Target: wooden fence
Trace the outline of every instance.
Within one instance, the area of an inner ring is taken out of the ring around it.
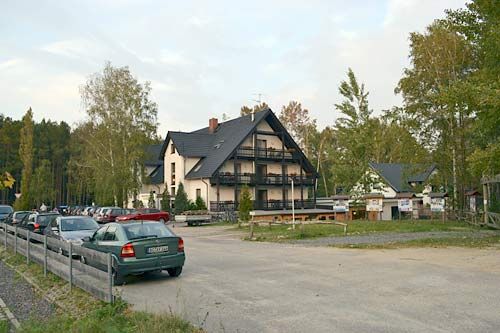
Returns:
[[[0,225],[0,242],[6,249],[11,248],[14,253],[23,255],[26,259],[26,263],[34,262],[43,266],[45,277],[48,271],[49,271],[69,282],[70,292],[74,285],[90,293],[100,299],[106,302],[114,302],[113,289],[113,259],[111,253],[105,253],[90,249],[43,235],[36,234],[28,230],[19,228],[2,223]],[[85,264],[73,257],[82,255],[103,267],[107,267],[106,271],[101,270],[89,265]]]

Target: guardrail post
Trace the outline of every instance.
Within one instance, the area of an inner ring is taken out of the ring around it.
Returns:
[[[69,287],[70,293],[72,290],[72,255],[72,244],[71,242],[67,242],[69,243],[69,256],[68,254],[69,262]]]
[[[47,274],[47,242],[47,235],[44,235],[44,275],[46,278]]]
[[[26,260],[28,266],[30,262],[30,230],[27,230],[27,237],[26,254]]]
[[[108,294],[110,303],[113,303],[114,299],[113,298],[113,282],[112,263],[112,257],[111,253],[108,253],[107,256],[107,260],[108,280]]]
[[[14,253],[16,256],[17,252],[17,224],[14,229]]]

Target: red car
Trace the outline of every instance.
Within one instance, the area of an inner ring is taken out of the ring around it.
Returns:
[[[165,223],[169,220],[169,213],[167,212],[161,211],[157,209],[149,208],[142,208],[144,209],[139,209],[129,214],[120,216],[116,218],[116,222],[122,221],[135,220],[151,220],[160,222]]]
[[[102,214],[101,214],[95,218],[96,222],[100,223],[102,224],[111,222],[115,222],[118,216],[129,214],[135,210],[127,209],[125,209],[117,207],[111,207],[106,209],[104,209]]]

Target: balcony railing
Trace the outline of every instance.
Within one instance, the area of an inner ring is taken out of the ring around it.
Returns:
[[[281,149],[267,148],[240,147],[237,151],[237,157],[248,158],[254,158],[256,157],[260,159],[277,160],[293,160],[293,156],[291,152],[287,151],[282,151]]]
[[[292,200],[284,200],[253,200],[252,202],[254,210],[275,210],[292,209]],[[210,201],[210,210],[215,212],[222,211],[234,211],[238,209],[239,203],[234,201]],[[315,208],[315,203],[313,199],[306,199],[302,200],[298,199],[299,200],[294,200],[294,205],[295,209],[306,209]]]
[[[306,186],[310,186],[314,184],[314,178],[305,175],[301,178],[300,176],[294,175],[285,175],[283,178],[282,175],[273,174],[261,175],[256,175],[252,173],[232,174],[230,173],[220,173],[211,178],[211,184],[217,184],[217,182],[221,185],[248,185],[252,186],[256,184],[261,185],[284,185],[282,184],[290,185],[293,179],[295,185],[300,186],[301,184]]]

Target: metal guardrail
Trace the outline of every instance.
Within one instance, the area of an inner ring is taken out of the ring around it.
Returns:
[[[44,270],[44,276],[49,271],[69,282],[70,291],[74,285],[90,293],[101,300],[112,303],[114,301],[113,288],[113,259],[111,253],[105,253],[86,248],[43,235],[36,234],[28,230],[15,227],[4,223],[0,223],[0,234],[1,244],[7,249],[12,248],[15,254],[23,255],[26,259],[27,265],[31,262],[35,262],[43,266]],[[79,256],[82,255],[103,267],[107,267],[106,271],[101,270],[74,259],[73,256]]]

